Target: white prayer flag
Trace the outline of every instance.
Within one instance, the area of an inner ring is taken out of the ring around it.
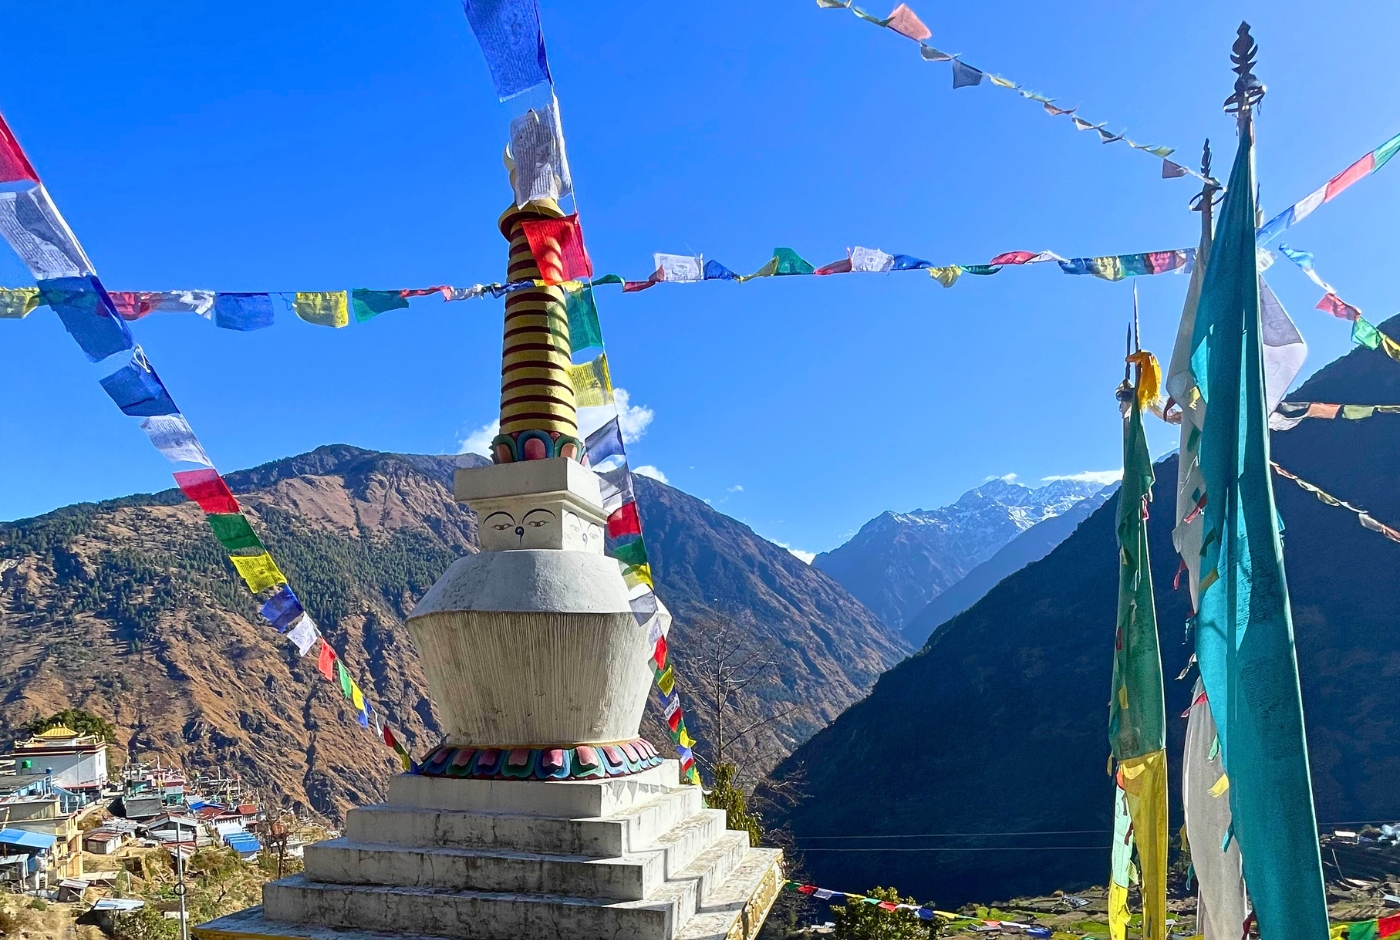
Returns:
[[[1294,205],[1292,224],[1295,224],[1308,216],[1325,201],[1327,186],[1324,185]]]
[[[140,425],[158,451],[173,462],[197,463],[212,468],[213,464],[192,430],[186,418],[180,414],[146,417]]]
[[[95,273],[89,260],[43,186],[39,185],[25,192],[0,192],[0,233],[37,280],[88,275]]]
[[[320,636],[319,630],[309,614],[304,613],[287,633],[288,639],[295,644],[301,657],[306,655]]]
[[[207,319],[211,318],[216,293],[211,290],[180,290],[161,292],[157,295],[151,308],[153,312],[169,312],[194,313]]]
[[[695,282],[703,280],[703,263],[701,257],[659,253],[654,253],[655,269],[660,271],[662,275],[661,280],[669,282]]]
[[[510,123],[511,158],[514,163],[513,186],[518,207],[537,199],[558,199],[572,191],[571,179],[565,149],[557,98],[551,97],[551,103],[539,110],[531,109]]]
[[[850,256],[852,272],[876,273],[890,271],[893,265],[893,256],[878,249],[873,249],[856,246],[852,251]]]

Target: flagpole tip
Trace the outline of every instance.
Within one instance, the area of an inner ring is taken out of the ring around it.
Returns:
[[[1242,21],[1237,31],[1237,36],[1232,46],[1231,59],[1234,65],[1232,70],[1238,75],[1233,94],[1224,102],[1224,110],[1228,113],[1236,114],[1241,124],[1255,106],[1261,102],[1266,92],[1266,86],[1252,73],[1257,59],[1258,47],[1251,34],[1249,23]]]

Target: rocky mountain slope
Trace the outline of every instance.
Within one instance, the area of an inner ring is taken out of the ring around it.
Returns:
[[[922,651],[883,675],[870,695],[793,753],[775,772],[774,779],[805,771],[807,800],[770,823],[789,823],[815,882],[856,891],[880,883],[946,905],[1102,883],[1108,869],[1112,784],[1105,772],[1107,711],[1116,600],[1115,496],[1046,557],[1003,580],[973,606],[939,628]],[[1318,816],[1320,823],[1400,818],[1400,713],[1400,594],[1400,546],[1360,526],[1352,513],[1326,504],[1275,476],[1276,499],[1287,528],[1284,540]],[[1274,436],[1273,457],[1280,465],[1395,526],[1400,520],[1400,418],[1383,415],[1364,420],[1312,420]],[[1186,591],[1171,589],[1178,562],[1170,542],[1176,459],[1159,462],[1149,534],[1164,662],[1173,802],[1170,832],[1180,826],[1179,763],[1191,677],[1177,682],[1191,649],[1183,633],[1189,605]],[[1291,399],[1345,403],[1400,403],[1400,367],[1381,353],[1359,348],[1308,380]],[[1116,420],[1106,389],[1104,421]],[[1399,316],[1385,326],[1392,335],[1400,329]]]
[[[1116,488],[1115,483],[1083,499],[1058,515],[1042,520],[1024,531],[950,587],[937,595],[929,604],[904,626],[902,633],[911,645],[922,646],[937,628],[978,601],[1001,580],[1031,563],[1044,557],[1065,539],[1112,495]]]
[[[893,629],[901,629],[930,602],[1026,529],[1064,511],[1101,488],[1101,484],[1067,480],[1055,481],[1035,489],[1004,479],[993,479],[965,493],[948,507],[904,513],[886,512],[865,524],[851,540],[834,550],[816,556],[813,565],[833,577]]]
[[[40,517],[0,525],[0,742],[32,718],[73,705],[98,713],[121,728],[123,747],[144,757],[160,755],[194,769],[236,774],[271,797],[312,807],[336,819],[348,806],[378,798],[394,766],[387,752],[355,724],[337,691],[262,621],[194,505],[174,490],[61,509]],[[321,627],[373,701],[392,717],[421,755],[440,733],[416,654],[402,618],[453,559],[476,548],[475,516],[451,499],[451,472],[481,458],[390,455],[332,445],[227,477],[257,529]],[[698,737],[708,729],[704,690],[689,679],[699,637],[721,612],[773,652],[782,680],[764,685],[763,693],[779,718],[735,746],[734,755],[762,772],[864,692],[907,648],[840,587],[702,503],[653,481],[639,480],[639,492],[661,592],[677,611],[673,650]],[[666,741],[655,716],[649,716],[652,740]]]

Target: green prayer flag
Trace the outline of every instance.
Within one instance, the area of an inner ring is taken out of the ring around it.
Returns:
[[[1377,329],[1363,318],[1359,316],[1353,323],[1351,334],[1352,341],[1358,344],[1363,345],[1373,350],[1378,348],[1381,343],[1381,335]]]
[[[1117,620],[1109,730],[1113,756],[1120,761],[1140,757],[1165,748],[1165,712],[1162,673],[1149,555],[1146,517],[1154,476],[1139,404],[1135,397],[1124,425],[1124,477],[1118,496],[1116,521],[1120,555]]]
[[[580,289],[569,291],[566,296],[566,305],[571,352],[576,353],[588,349],[603,346],[595,300],[590,286],[584,285]]]
[[[1174,153],[1174,148],[1166,146],[1155,146],[1145,150],[1147,152],[1164,159]]]
[[[811,275],[816,268],[791,249],[781,248],[775,248],[773,261],[777,263],[775,269],[772,273],[777,276],[790,275]]]
[[[352,293],[354,311],[357,322],[365,322],[381,313],[391,310],[407,308],[410,304],[401,291],[356,289]]]
[[[1378,148],[1373,153],[1373,164],[1371,172],[1375,172],[1400,150],[1400,135],[1396,135]]]
[[[1376,411],[1376,406],[1372,405],[1344,405],[1341,410],[1341,416],[1345,419],[1357,420],[1372,417]]]
[[[980,264],[978,265],[961,265],[962,272],[967,274],[983,276],[997,274],[1001,269],[1002,265],[994,265]]]
[[[337,676],[341,691],[346,699],[351,699],[353,684],[351,678],[341,661],[336,659]]]
[[[1378,936],[1378,922],[1375,920],[1365,921],[1366,922],[1353,923],[1349,928],[1348,936],[1350,940],[1377,940]]]
[[[216,513],[205,516],[216,538],[228,552],[249,548],[264,549],[263,545],[249,524],[245,516],[240,513]]]
[[[858,7],[850,6],[851,11],[860,18],[878,25],[884,26],[888,25],[889,20],[884,18],[877,17]]]
[[[645,565],[649,562],[643,541],[639,538],[632,542],[617,546],[614,551],[614,557],[625,566]]]
[[[595,286],[605,284],[621,284],[625,283],[625,279],[621,276],[616,274],[609,274],[598,277],[592,278],[591,283]]]

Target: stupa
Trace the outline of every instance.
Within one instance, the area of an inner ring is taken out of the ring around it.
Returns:
[[[493,442],[493,466],[457,470],[454,496],[476,511],[481,552],[458,559],[420,601],[408,620],[446,736],[414,772],[392,777],[386,803],[350,810],[343,837],[307,847],[304,872],[265,885],[262,906],[217,919],[193,930],[205,940],[403,936],[498,940],[752,940],[783,884],[780,851],[750,847],[747,833],[727,830],[725,812],[705,808],[700,787],[681,783],[677,761],[664,759],[638,732],[650,685],[648,630],[633,614],[619,564],[604,554],[604,514],[598,478],[588,466],[578,432],[565,301],[561,288],[543,285],[506,296],[499,436]],[[563,214],[551,200],[507,209],[499,225],[510,244],[508,279],[517,281],[541,276],[520,223]]]

